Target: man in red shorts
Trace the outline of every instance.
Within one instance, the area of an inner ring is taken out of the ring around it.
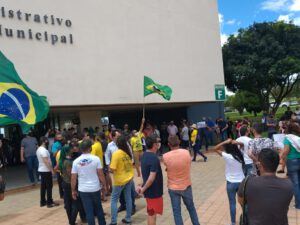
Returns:
[[[146,144],[147,150],[143,155],[141,161],[141,166],[143,181],[143,185],[139,187],[137,191],[139,194],[143,194],[146,199],[147,204],[148,220],[148,225],[156,225],[156,215],[158,214],[162,215],[163,211],[163,197],[162,199],[163,191],[163,179],[162,172],[159,159],[156,155],[156,153],[160,147],[160,140],[156,135],[152,135],[146,138]]]

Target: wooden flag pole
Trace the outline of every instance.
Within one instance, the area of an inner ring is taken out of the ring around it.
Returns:
[[[145,96],[143,99],[143,118],[145,118]]]
[[[145,85],[145,78],[144,76],[143,85],[143,118],[145,118],[145,97],[144,93]]]

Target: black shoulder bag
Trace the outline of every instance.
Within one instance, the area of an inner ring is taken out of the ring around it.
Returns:
[[[250,177],[251,176],[247,176],[244,183],[243,188],[243,192],[244,202],[241,216],[240,217],[240,225],[247,225],[249,224],[248,219],[247,201],[246,194],[246,186]]]

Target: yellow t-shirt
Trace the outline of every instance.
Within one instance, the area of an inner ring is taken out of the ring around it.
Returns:
[[[137,136],[133,136],[130,140],[130,143],[132,147],[132,150],[136,152],[138,151],[142,151],[143,149],[142,143],[142,139],[141,139],[143,134],[141,133],[143,132],[138,132],[138,135]]]
[[[198,130],[196,129],[194,129],[191,134],[191,141],[193,145],[196,141],[197,136],[198,132]]]
[[[132,162],[131,158],[123,151],[119,149],[117,151],[112,154],[112,157],[110,167],[113,171],[113,185],[116,186],[122,186],[126,184],[133,178],[134,174]]]
[[[103,152],[101,143],[97,141],[96,140],[92,146],[91,154],[99,157],[100,160],[103,168],[104,165],[103,162]]]

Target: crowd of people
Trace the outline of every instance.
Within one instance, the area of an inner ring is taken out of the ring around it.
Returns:
[[[107,197],[111,195],[111,225],[117,224],[118,212],[126,210],[126,216],[121,220],[125,224],[131,224],[132,218],[136,211],[135,200],[143,195],[147,202],[148,224],[156,224],[156,214],[163,214],[163,178],[159,155],[165,153],[162,158],[167,169],[168,181],[168,189],[174,213],[174,220],[176,224],[183,224],[180,205],[181,197],[189,212],[194,225],[199,223],[198,216],[193,201],[191,184],[190,167],[191,155],[189,150],[191,146],[190,137],[192,130],[184,120],[180,129],[171,120],[168,126],[164,125],[166,129],[159,130],[142,119],[139,129],[130,131],[128,125],[124,124],[124,130],[116,129],[113,125],[109,127],[104,126],[102,131],[98,128],[92,129],[84,129],[80,135],[73,129],[65,130],[61,132],[57,130],[49,130],[46,135],[40,138],[38,142],[30,131],[21,141],[21,162],[26,162],[29,178],[33,185],[39,182],[41,183],[40,198],[40,206],[51,208],[59,205],[52,199],[53,177],[57,178],[60,198],[64,199],[64,204],[69,224],[74,225],[78,214],[83,222],[90,224],[95,224],[94,216],[98,219],[98,224],[106,224],[102,202],[107,201]],[[138,177],[142,177],[143,183],[139,184],[134,184],[134,167]],[[117,207],[119,201],[121,206]]]
[[[74,225],[79,214],[82,221],[91,224],[95,224],[95,216],[100,224],[106,224],[105,215],[101,204],[111,195],[111,225],[118,224],[118,212],[126,211],[126,216],[121,221],[125,224],[132,224],[132,216],[136,211],[135,200],[143,195],[146,200],[148,219],[148,225],[156,225],[156,217],[163,214],[163,179],[161,162],[166,169],[167,175],[167,187],[171,202],[175,225],[183,225],[181,213],[181,198],[187,209],[193,225],[200,224],[193,200],[191,177],[191,162],[195,161],[198,154],[202,156],[205,163],[208,159],[205,151],[211,145],[215,145],[214,149],[225,161],[226,168],[225,173],[232,225],[236,224],[236,194],[241,205],[247,205],[249,224],[287,224],[287,212],[294,193],[296,210],[300,208],[300,127],[292,112],[290,118],[286,117],[281,125],[272,123],[275,119],[271,116],[266,117],[262,122],[252,124],[246,119],[234,122],[220,118],[213,122],[210,118],[203,118],[199,123],[189,123],[183,120],[178,128],[172,120],[168,125],[164,122],[160,129],[147,123],[143,117],[138,130],[130,130],[128,124],[124,125],[123,129],[118,129],[114,126],[103,126],[102,131],[97,127],[93,129],[86,129],[80,134],[74,129],[65,130],[61,132],[57,130],[50,130],[39,141],[29,132],[21,143],[21,160],[27,164],[29,178],[32,183],[41,182],[40,206],[51,208],[59,205],[52,199],[53,175],[57,178],[60,198],[64,198],[64,206],[70,225]],[[284,148],[278,148],[274,143],[272,136],[262,137],[265,130],[273,135],[277,133],[286,133],[283,142]],[[280,162],[282,170],[287,169],[289,179],[279,178],[275,175]],[[134,184],[135,168],[137,176],[142,178],[143,182],[139,184]],[[204,140],[205,150],[200,151]]]

